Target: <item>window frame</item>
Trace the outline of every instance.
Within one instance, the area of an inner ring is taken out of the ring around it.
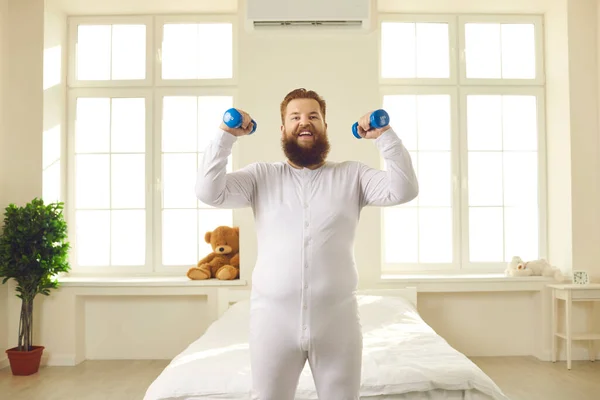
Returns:
[[[451,131],[453,136],[451,140],[452,189],[453,251],[453,264],[387,263],[385,259],[386,247],[384,209],[380,210],[380,231],[382,242],[380,247],[381,265],[381,275],[424,274],[422,275],[449,274],[467,275],[476,274],[503,273],[508,262],[474,263],[469,262],[468,175],[468,162],[466,122],[466,95],[471,94],[526,94],[536,96],[537,101],[538,145],[537,151],[538,181],[538,240],[539,258],[547,257],[548,248],[547,215],[547,167],[545,91],[543,27],[543,17],[538,15],[487,15],[454,13],[442,14],[413,14],[381,13],[378,20],[378,69],[380,106],[383,106],[383,96],[397,94],[451,94]],[[464,24],[471,22],[514,23],[525,22],[534,24],[536,45],[536,79],[465,79],[466,61],[464,46]],[[382,78],[381,24],[386,22],[445,22],[449,23],[450,67],[450,79],[413,78],[405,79]],[[382,158],[381,167],[385,166]]]
[[[154,180],[152,194],[153,201],[155,205],[152,210],[153,224],[153,271],[160,274],[165,275],[174,274],[178,275],[185,274],[189,268],[196,265],[173,265],[167,266],[162,264],[162,204],[163,188],[162,165],[162,151],[161,147],[162,139],[162,132],[163,98],[167,96],[231,96],[234,108],[236,106],[237,88],[229,87],[194,87],[190,88],[178,87],[168,88],[162,87],[157,87],[154,91],[155,99],[153,113],[154,134],[153,143],[154,148],[153,175]],[[237,157],[237,148],[234,146],[232,150],[231,159],[231,167],[234,171],[238,168]],[[235,225],[235,214],[231,209],[230,211]],[[199,254],[198,262],[204,256]],[[215,126],[215,133],[219,127]]]
[[[155,24],[153,33],[156,53],[154,60],[154,85],[157,87],[205,87],[238,86],[238,30],[237,15],[223,14],[206,14],[204,15],[158,15],[154,17]],[[163,25],[170,23],[231,23],[232,27],[232,77],[220,79],[162,79],[162,53]]]
[[[129,276],[133,274],[143,276],[185,276],[186,271],[195,264],[175,266],[162,266],[162,152],[161,148],[162,132],[162,100],[164,96],[175,95],[214,95],[231,96],[234,108],[238,106],[237,73],[237,38],[238,25],[237,16],[228,14],[222,15],[150,15],[122,16],[79,16],[67,17],[67,61],[66,129],[61,133],[64,138],[61,157],[62,178],[65,183],[60,187],[65,200],[65,217],[71,226],[68,236],[71,246],[69,258],[72,267],[71,274],[83,276]],[[75,192],[75,124],[77,99],[83,97],[99,98],[140,97],[146,98],[146,136],[145,152],[146,242],[145,265],[141,266],[80,266],[77,261],[77,238]],[[160,43],[157,38],[162,39],[162,24],[170,22],[208,23],[215,22],[227,22],[232,24],[232,67],[233,79],[160,80]],[[146,24],[146,80],[76,80],[76,61],[77,26],[84,24],[110,24]],[[234,146],[229,160],[228,169],[238,169],[237,150]],[[237,215],[231,210],[234,226]]]
[[[381,230],[382,243],[381,250],[381,254],[384,273],[391,273],[415,271],[417,269],[422,272],[431,271],[442,271],[446,272],[455,269],[455,265],[460,262],[460,217],[460,193],[458,189],[460,173],[460,167],[459,158],[454,155],[459,153],[460,146],[459,139],[459,124],[457,118],[452,118],[450,130],[451,134],[450,143],[451,186],[452,192],[451,197],[452,219],[452,243],[453,261],[450,263],[433,263],[429,264],[409,263],[385,263],[386,246],[385,233],[385,215],[386,207],[380,210]],[[380,96],[383,101],[383,96],[394,95],[448,95],[450,98],[451,117],[458,113],[458,93],[457,88],[450,86],[437,87],[429,86],[397,86],[395,87],[380,87]],[[382,157],[380,161],[381,168],[385,168],[385,161]],[[401,205],[387,208],[402,208],[405,206]],[[390,120],[390,125],[393,126],[394,122]],[[427,270],[422,267],[427,265]]]
[[[453,85],[458,83],[457,59],[458,55],[457,51],[458,47],[457,37],[457,22],[455,17],[450,14],[433,14],[429,15],[415,14],[385,13],[381,13],[378,22],[377,31],[378,35],[377,40],[378,77],[380,85]],[[449,69],[449,78],[386,78],[382,77],[382,41],[381,28],[382,24],[387,22],[424,23],[448,23]]]
[[[106,88],[78,88],[69,90],[67,108],[69,117],[67,121],[68,130],[67,143],[67,201],[65,205],[67,220],[73,223],[73,229],[69,229],[69,240],[71,244],[71,257],[70,262],[76,272],[88,272],[115,275],[137,273],[147,273],[153,271],[151,248],[153,244],[151,233],[153,229],[151,210],[154,208],[151,183],[153,159],[153,144],[152,140],[153,124],[152,114],[146,111],[145,116],[146,131],[145,140],[145,187],[146,235],[145,264],[140,266],[123,266],[113,265],[91,266],[82,266],[78,264],[77,259],[76,203],[75,198],[76,187],[75,182],[76,171],[75,166],[75,122],[77,98],[145,98],[146,110],[153,109],[152,88],[121,88],[117,90]]]
[[[506,86],[510,85],[519,86],[537,86],[545,84],[544,51],[544,30],[543,17],[538,15],[501,15],[461,14],[457,15],[459,52],[459,82],[461,85],[490,86]],[[530,23],[534,25],[535,53],[535,69],[536,75],[534,79],[472,78],[466,78],[465,24],[468,23]]]
[[[154,64],[155,53],[154,36],[154,18],[151,16],[78,16],[68,18],[68,30],[67,34],[68,46],[68,74],[67,81],[69,88],[115,87],[144,87],[153,86]],[[125,24],[142,24],[146,26],[146,59],[145,63],[146,73],[145,79],[133,80],[81,80],[77,78],[77,41],[78,37],[77,33],[79,25],[98,25]]]
[[[462,247],[461,251],[462,255],[461,264],[468,270],[476,271],[495,272],[505,271],[507,262],[490,262],[486,263],[469,261],[469,224],[468,216],[469,212],[468,195],[468,150],[466,122],[467,116],[466,108],[467,96],[471,94],[506,95],[530,95],[536,97],[538,114],[536,119],[538,128],[537,143],[537,170],[538,174],[537,185],[538,203],[537,207],[538,213],[538,240],[539,258],[547,257],[547,201],[546,140],[545,112],[544,89],[539,87],[510,87],[488,86],[479,86],[477,87],[464,87],[459,90],[460,111],[461,175],[461,203]]]

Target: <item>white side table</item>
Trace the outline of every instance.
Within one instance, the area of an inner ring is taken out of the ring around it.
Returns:
[[[600,333],[574,333],[572,327],[572,303],[586,301],[590,302],[589,310],[588,314],[590,325],[593,317],[593,301],[600,301],[600,284],[553,284],[548,286],[552,289],[552,362],[556,362],[557,356],[557,344],[558,338],[565,339],[566,343],[567,363],[567,369],[571,370],[571,361],[572,355],[571,350],[572,340],[585,340],[589,341],[589,353],[590,361],[595,361],[595,353],[594,340],[600,340]],[[565,324],[566,332],[558,332],[558,300],[565,300]]]

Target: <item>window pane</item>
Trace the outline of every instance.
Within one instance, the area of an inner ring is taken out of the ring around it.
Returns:
[[[110,265],[110,226],[111,220],[110,211],[76,211],[76,238],[77,242],[76,246],[77,260],[78,265],[83,266],[106,266]]]
[[[76,105],[75,138],[75,151],[79,153],[92,152],[109,152],[110,122],[110,99],[106,98],[78,98]]]
[[[469,95],[467,98],[467,132],[468,150],[502,150],[502,98],[498,95]]]
[[[197,78],[202,79],[232,78],[233,56],[232,25],[228,23],[212,23],[208,24],[198,24],[198,41],[199,63],[197,67]]]
[[[451,208],[419,208],[419,255],[421,263],[451,263],[453,256],[452,243],[453,234],[452,213]]]
[[[145,155],[141,154],[119,154],[111,156],[111,204],[112,208],[145,208],[145,189],[146,185],[145,162]]]
[[[198,101],[198,151],[204,151],[210,141],[216,133],[221,122],[225,111],[233,106],[233,100],[231,96],[199,96]]]
[[[470,23],[466,23],[465,30],[466,78],[511,79],[535,79],[536,56],[535,51],[535,25],[529,24]]]
[[[231,78],[233,66],[233,32],[231,23],[204,23],[202,24],[164,24],[163,29],[162,58],[162,79],[212,79]]]
[[[109,155],[77,155],[75,158],[75,200],[77,209],[88,208],[95,208],[106,209],[110,207],[110,198]]]
[[[215,230],[218,226],[233,226],[233,215],[232,210],[224,209],[212,209],[208,210],[198,210],[199,246],[199,260],[213,251],[211,245],[205,242],[204,238],[206,233],[207,232]]]
[[[450,74],[449,59],[449,40],[448,25],[444,23],[407,23],[387,22],[381,24],[381,75],[385,78],[448,78]]]
[[[112,79],[116,80],[135,79],[145,79],[146,75],[146,25],[112,25]]]
[[[198,255],[198,226],[197,209],[190,210],[164,210],[162,225],[163,229],[162,240],[162,261],[163,265],[184,265],[195,266],[199,260]]]
[[[77,34],[76,55],[76,75],[78,80],[109,80],[111,71],[111,25],[79,25]]]
[[[537,120],[537,105],[535,96],[511,95],[506,95],[502,97],[502,130],[504,150],[537,150],[538,131]]]
[[[162,57],[162,79],[195,79],[197,71],[199,54],[198,51],[198,37],[196,24],[165,24],[163,28]]]
[[[418,138],[418,150],[451,150],[451,108],[449,95],[420,95],[417,102]]]
[[[450,152],[420,152],[418,160],[419,168],[419,173],[418,177],[419,185],[419,189],[418,202],[419,206],[446,206],[450,207],[452,202],[452,177]]]
[[[494,23],[466,23],[465,28],[466,78],[501,78],[501,47],[500,24]]]
[[[163,154],[163,208],[195,208],[197,204],[195,193],[195,186],[197,170],[197,153],[188,153],[186,154]]]
[[[193,152],[197,151],[197,124],[198,120],[197,111],[197,97],[173,96],[175,97],[165,97],[163,100],[162,125],[162,152]]]
[[[471,262],[500,262],[504,261],[503,240],[503,211],[501,207],[477,207],[469,209],[469,253]]]
[[[505,79],[535,79],[536,56],[535,49],[535,28],[533,24],[501,24],[502,50],[502,77]]]
[[[392,208],[383,208],[384,217],[385,259],[385,263],[414,263],[418,262],[419,249],[418,208],[407,208],[396,207]]]
[[[449,40],[448,25],[444,23],[417,23],[416,28],[417,54],[416,58],[417,62],[417,77],[422,78],[449,78],[450,74],[449,59]]]
[[[114,210],[111,216],[111,258],[112,265],[129,266],[139,266],[145,264],[146,239],[146,214],[145,210],[126,210],[128,211]]]
[[[112,98],[112,105],[111,132],[111,152],[145,152],[146,138],[146,107],[144,98]]]
[[[407,78],[416,76],[416,35],[414,23],[381,23],[381,75],[385,78]]]
[[[503,181],[504,187],[504,206],[519,206],[536,207],[538,203],[538,157],[537,153],[504,153],[503,169],[504,173]]]
[[[474,206],[501,206],[503,203],[503,190],[502,186],[503,178],[503,161],[501,152],[470,152],[468,158],[468,185],[469,205]]]
[[[383,99],[383,107],[388,113],[390,117],[390,124],[401,139],[408,150],[417,150],[418,146],[417,135],[417,97],[414,95],[386,95]]]
[[[538,209],[535,207],[508,207],[504,209],[505,231],[504,235],[506,243],[505,250],[505,258],[503,261],[508,261],[514,256],[519,256],[525,260],[534,260],[539,258],[539,249],[538,242],[539,238],[538,229]]]

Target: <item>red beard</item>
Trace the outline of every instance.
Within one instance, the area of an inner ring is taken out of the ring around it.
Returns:
[[[291,136],[284,132],[284,136],[282,138],[282,148],[289,161],[295,165],[301,167],[306,167],[318,165],[324,162],[330,150],[330,145],[326,133],[317,133],[313,126],[303,126],[296,129]],[[298,134],[302,131],[308,131],[312,133],[314,140],[310,146],[301,146],[298,142]]]

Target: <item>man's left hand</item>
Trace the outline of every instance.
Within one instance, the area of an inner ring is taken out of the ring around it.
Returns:
[[[369,139],[374,139],[378,138],[382,134],[390,128],[390,124],[382,128],[371,129],[370,124],[370,117],[373,112],[369,112],[362,117],[358,121],[358,130],[357,128],[358,133],[362,138]]]

